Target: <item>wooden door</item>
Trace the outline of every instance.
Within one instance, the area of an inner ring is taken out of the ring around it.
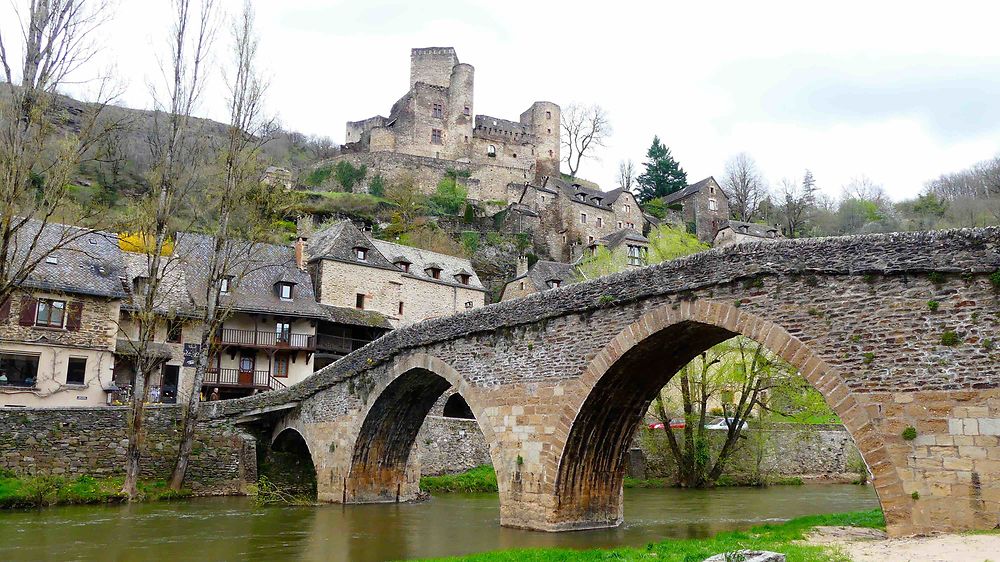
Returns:
[[[242,352],[240,359],[238,373],[238,384],[241,386],[253,386],[254,382],[255,354],[248,352]]]

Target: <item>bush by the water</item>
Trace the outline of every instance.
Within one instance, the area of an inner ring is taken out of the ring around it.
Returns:
[[[420,489],[432,493],[463,492],[497,492],[498,488],[495,471],[491,465],[483,465],[459,474],[436,476],[428,476],[420,478]]]
[[[18,508],[73,504],[119,503],[127,501],[127,496],[120,493],[123,483],[123,477],[94,478],[86,475],[73,478],[49,475],[25,476],[17,476],[9,472],[0,474],[0,508]],[[139,483],[140,497],[143,501],[156,501],[191,496],[190,489],[174,493],[163,480]]]
[[[811,529],[818,526],[846,526],[876,528],[884,528],[884,517],[880,510],[811,516],[793,519],[785,523],[759,526],[746,531],[723,532],[706,539],[669,540],[647,544],[645,548],[633,548],[629,547],[604,550],[532,549],[507,550],[438,560],[481,562],[521,561],[536,562],[608,560],[656,560],[660,562],[692,562],[701,561],[713,555],[741,550],[766,550],[784,553],[789,561],[802,562],[849,562],[849,558],[833,547],[810,545],[800,542]]]

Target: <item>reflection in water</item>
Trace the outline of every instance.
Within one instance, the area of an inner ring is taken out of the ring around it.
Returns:
[[[761,489],[677,490],[625,490],[625,523],[620,528],[566,533],[543,533],[500,528],[498,522],[498,503],[495,495],[444,495],[419,504],[253,508],[246,498],[207,498],[181,502],[116,506],[75,506],[0,513],[0,561],[99,560],[166,562],[175,560],[372,561],[454,555],[497,549],[552,546],[582,548],[639,545],[668,538],[703,537],[717,532],[814,513],[852,511],[878,507],[873,489],[848,485],[805,485]]]

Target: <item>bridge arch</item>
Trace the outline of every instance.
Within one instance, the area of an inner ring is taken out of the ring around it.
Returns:
[[[646,313],[619,333],[591,360],[577,383],[575,398],[563,410],[558,439],[563,446],[558,462],[555,485],[556,503],[549,527],[554,530],[575,529],[618,525],[622,520],[622,488],[627,450],[634,430],[659,390],[686,364],[703,351],[734,336],[743,335],[760,343],[799,370],[808,382],[820,392],[850,433],[874,476],[874,484],[889,523],[908,517],[907,508],[892,500],[904,494],[901,481],[890,461],[883,440],[863,406],[845,384],[840,373],[780,325],[726,303],[704,300],[695,300],[661,306]]]
[[[349,467],[344,492],[344,503],[361,503],[403,501],[415,498],[419,492],[419,469],[411,458],[417,433],[434,404],[448,389],[454,387],[464,399],[486,440],[495,461],[497,446],[492,429],[486,421],[484,402],[475,388],[471,387],[454,367],[435,356],[424,353],[410,353],[395,360],[389,375],[379,382],[369,395],[366,407],[360,417],[356,439],[348,461]]]

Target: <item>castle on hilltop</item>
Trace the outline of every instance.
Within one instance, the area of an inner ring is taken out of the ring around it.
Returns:
[[[420,190],[431,193],[446,171],[452,169],[469,173],[465,182],[470,198],[481,201],[508,201],[517,198],[509,186],[559,175],[560,149],[560,107],[552,102],[536,101],[515,121],[474,113],[474,67],[460,62],[453,47],[413,48],[411,52],[410,88],[392,107],[387,117],[381,115],[347,123],[345,143],[333,162],[344,160],[356,166],[365,165],[369,171],[366,181],[379,175],[387,182],[398,181],[409,174]]]

